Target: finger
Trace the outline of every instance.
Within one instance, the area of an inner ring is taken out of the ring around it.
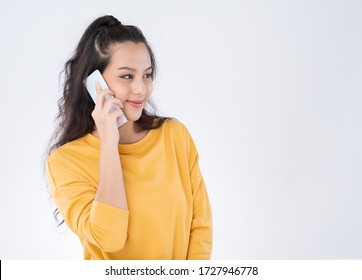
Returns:
[[[96,93],[96,106],[99,105],[101,106],[99,107],[102,107],[103,101],[102,88],[99,82],[98,81],[95,83]]]
[[[104,100],[107,95],[112,96],[114,96],[114,93],[110,90],[108,88],[102,89],[101,84],[98,82],[97,81],[95,85],[96,87],[96,94],[97,92],[96,99],[96,104],[100,105],[99,108],[102,108],[104,103]]]
[[[110,113],[112,117],[113,119],[113,117],[116,118],[117,122],[118,122],[122,119],[124,115],[121,109],[117,108],[119,109],[116,109]]]
[[[120,102],[116,104],[119,106],[119,108],[123,109],[124,107],[124,106],[121,100],[117,98],[114,98],[118,101],[116,102]]]
[[[122,103],[119,99],[115,98],[111,97],[113,96],[106,95],[105,98],[104,104],[102,109],[107,112],[111,112],[112,111],[116,108],[120,108],[120,109],[124,108],[123,104]]]

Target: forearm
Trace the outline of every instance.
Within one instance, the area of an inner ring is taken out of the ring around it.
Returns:
[[[193,174],[199,173],[199,175],[194,177],[192,181],[194,193],[193,194],[193,218],[191,226],[190,237],[187,259],[210,259],[211,257],[213,240],[212,233],[212,213],[210,204],[205,184],[197,165],[196,167]]]
[[[117,146],[111,145],[101,144],[100,153],[100,167],[99,182],[97,191],[95,196],[95,200],[102,202],[121,209],[128,210],[126,195],[124,185],[122,170]]]

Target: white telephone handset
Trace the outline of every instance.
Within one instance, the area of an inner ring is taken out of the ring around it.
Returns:
[[[92,74],[90,74],[84,82],[87,89],[95,104],[96,100],[96,82],[99,82],[103,90],[104,89],[108,89],[108,86],[105,81],[99,70],[95,70]],[[117,122],[118,127],[122,126],[123,125],[128,121],[123,111],[122,110],[122,115],[120,121]],[[112,108],[114,110],[118,108],[117,105],[114,104]],[[107,96],[104,98],[111,98],[113,97]]]

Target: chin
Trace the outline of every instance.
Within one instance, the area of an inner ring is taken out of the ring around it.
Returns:
[[[131,121],[135,122],[136,121],[140,119],[141,115],[142,114],[136,114],[132,113],[134,114],[130,113],[132,114],[128,113],[128,115],[125,111],[125,114],[128,120]]]

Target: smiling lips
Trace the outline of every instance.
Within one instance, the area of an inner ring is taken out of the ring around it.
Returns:
[[[142,107],[143,101],[141,100],[128,100],[127,103],[133,107],[138,108]]]

